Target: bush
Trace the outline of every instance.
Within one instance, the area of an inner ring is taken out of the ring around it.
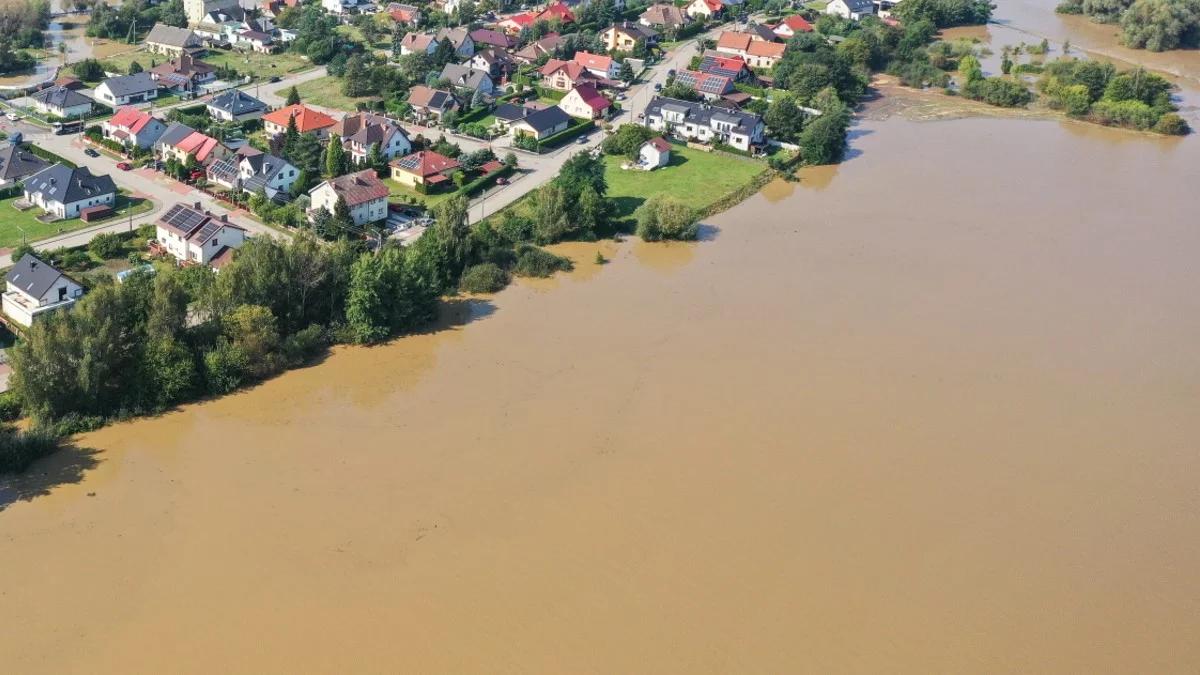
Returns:
[[[1190,127],[1184,119],[1175,113],[1166,113],[1161,116],[1152,129],[1158,133],[1169,135],[1187,135],[1190,131]]]
[[[124,250],[124,243],[120,234],[114,233],[102,233],[95,236],[88,245],[88,250],[95,255],[104,260],[114,259],[120,257]]]
[[[1147,130],[1154,126],[1158,120],[1158,116],[1152,108],[1144,102],[1136,100],[1124,100],[1118,101],[1103,100],[1095,102],[1091,109],[1091,118],[1100,124],[1122,126],[1142,130]]]
[[[6,422],[15,420],[21,417],[22,413],[22,405],[19,395],[13,390],[0,393],[0,421]]]
[[[645,241],[674,240],[695,240],[698,235],[697,213],[692,207],[680,200],[664,194],[656,194],[640,206],[634,213],[637,223],[636,233]]]
[[[503,289],[509,282],[509,275],[494,263],[484,263],[469,267],[464,272],[459,283],[459,290],[470,293],[494,293]]]
[[[602,150],[605,154],[622,156],[632,159],[636,158],[642,145],[648,140],[661,134],[648,128],[635,124],[625,124],[618,128],[616,132],[608,136],[602,143]]]
[[[974,100],[980,101],[999,107],[1020,107],[1028,104],[1032,99],[1032,94],[1024,85],[1018,82],[997,77],[979,79],[968,82],[963,88],[963,95]]]
[[[240,386],[244,378],[248,365],[245,354],[222,338],[215,348],[204,355],[204,368],[209,391],[218,394],[228,393]]]
[[[517,260],[514,270],[517,276],[546,278],[558,271],[570,271],[574,266],[568,258],[558,256],[535,246],[524,243],[517,248]]]
[[[23,431],[8,427],[0,431],[0,474],[21,472],[28,468],[33,462],[54,452],[59,448],[59,437],[49,430],[39,428]]]
[[[281,348],[286,363],[290,366],[300,365],[309,361],[324,351],[328,344],[328,340],[322,327],[318,325],[311,325],[285,338]]]

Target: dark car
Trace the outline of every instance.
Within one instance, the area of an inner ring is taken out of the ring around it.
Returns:
[[[278,76],[271,76],[269,79],[269,83],[277,83],[281,81],[281,78]]]
[[[94,149],[88,148],[84,151],[87,156],[92,157],[99,157],[100,153]]]
[[[668,77],[672,77],[676,75],[676,73],[675,69],[669,69],[667,72]]]
[[[654,91],[661,91],[662,89],[662,84],[660,83],[655,83],[654,86]]]

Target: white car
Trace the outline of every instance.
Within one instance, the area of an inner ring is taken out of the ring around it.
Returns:
[[[21,119],[20,115],[12,112],[5,113],[6,118],[11,121],[17,121]]]

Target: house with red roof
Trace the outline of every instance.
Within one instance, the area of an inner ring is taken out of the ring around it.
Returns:
[[[639,149],[638,166],[643,169],[650,170],[666,166],[670,163],[671,144],[661,136],[646,141]]]
[[[799,33],[811,32],[815,29],[810,22],[798,15],[791,15],[783,19],[780,23],[773,27],[773,32],[782,39],[787,40]]]
[[[575,17],[567,5],[561,2],[557,2],[550,5],[545,9],[536,15],[535,21],[552,21],[556,20],[564,24],[575,23]]]
[[[228,156],[231,152],[216,139],[180,123],[172,123],[163,133],[156,144],[160,159],[165,161],[173,159],[182,164],[187,164],[191,158],[200,166]]]
[[[572,89],[558,104],[561,109],[572,117],[595,120],[606,116],[611,106],[611,102],[597,90],[593,84],[585,83]]]
[[[536,18],[536,12],[526,12],[512,15],[498,22],[497,27],[506,33],[512,35],[516,35],[523,29],[532,26]]]
[[[165,123],[148,113],[131,106],[118,108],[116,114],[102,124],[103,137],[121,144],[126,147],[132,148],[149,149],[159,139],[167,128]]]
[[[267,134],[272,137],[286,133],[290,121],[294,118],[297,131],[301,133],[314,133],[320,138],[325,139],[337,122],[330,116],[301,104],[294,104],[274,111],[263,116],[264,128]]]
[[[542,83],[546,88],[558,91],[568,92],[580,84],[594,81],[597,77],[576,61],[565,61],[552,58],[538,71],[542,78]]]
[[[541,11],[530,11],[510,16],[497,23],[497,27],[509,34],[515,34],[539,21],[557,21],[562,24],[575,23],[575,17],[569,8],[560,1],[550,5]]]
[[[368,169],[327,180],[309,191],[310,207],[307,213],[310,220],[315,216],[317,211],[323,209],[333,214],[340,199],[344,201],[349,209],[353,224],[358,226],[383,220],[387,217],[389,188],[378,178],[374,169]]]
[[[460,169],[460,164],[457,160],[432,151],[420,151],[394,160],[390,163],[392,180],[423,192],[440,185],[446,184],[454,172]]]
[[[617,79],[620,65],[612,57],[605,55],[595,54],[585,51],[577,51],[574,55],[573,60],[584,67],[590,72],[597,77],[607,79]]]
[[[716,47],[717,52],[741,57],[751,68],[772,68],[782,57],[786,48],[784,44],[764,40],[759,34],[746,32],[724,31],[719,38]]]
[[[685,9],[686,14],[691,18],[696,19],[707,20],[721,17],[724,12],[724,5],[721,0],[693,0]]]

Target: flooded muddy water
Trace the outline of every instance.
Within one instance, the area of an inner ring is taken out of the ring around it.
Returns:
[[[322,363],[226,398],[95,432],[1,492],[11,504],[0,515],[0,600],[12,630],[0,632],[0,653],[8,671],[24,673],[247,672],[729,673],[733,672],[1194,673],[1200,665],[1200,454],[1200,282],[1196,139],[1165,139],[1061,122],[982,119],[919,124],[896,118],[857,127],[849,162],[780,183],[710,222],[697,244],[603,243],[609,265],[593,265],[597,244],[566,247],[579,269],[552,282],[520,283],[493,298],[453,303],[444,329],[375,348],[340,349]]]

